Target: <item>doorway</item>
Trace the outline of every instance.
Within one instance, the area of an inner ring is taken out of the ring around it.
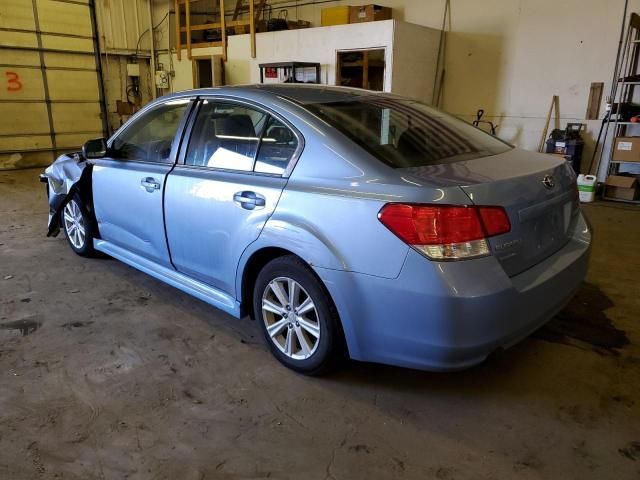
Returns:
[[[385,57],[385,48],[377,49],[337,51],[336,85],[361,88],[378,91],[384,91]]]
[[[193,78],[194,88],[210,88],[214,86],[213,77],[213,68],[212,57],[193,57],[192,61],[193,69]]]

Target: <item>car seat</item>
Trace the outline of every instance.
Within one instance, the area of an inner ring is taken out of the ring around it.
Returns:
[[[242,155],[248,157],[253,157],[257,146],[257,140],[253,122],[250,116],[246,114],[233,114],[222,118],[216,122],[216,136],[219,141],[219,147]]]

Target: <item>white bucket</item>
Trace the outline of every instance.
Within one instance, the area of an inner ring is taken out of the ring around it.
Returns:
[[[580,201],[586,203],[593,202],[595,198],[596,180],[596,176],[592,175],[588,175],[580,174],[577,179],[577,184],[579,193],[579,197]]]

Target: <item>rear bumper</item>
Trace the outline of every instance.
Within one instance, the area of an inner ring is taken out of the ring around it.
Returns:
[[[561,250],[529,270],[509,278],[494,257],[458,262],[430,262],[413,250],[409,252],[398,278],[388,279],[341,271],[316,269],[332,295],[341,317],[351,357],[355,359],[421,369],[438,370],[458,370],[481,362],[495,349],[511,346],[544,324],[567,304],[587,274],[591,232],[581,213],[572,238]]]

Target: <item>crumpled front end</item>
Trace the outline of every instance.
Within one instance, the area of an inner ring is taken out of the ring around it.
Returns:
[[[49,167],[48,166],[40,177],[42,181],[47,183],[47,190],[49,206],[48,231],[47,236],[57,236],[60,230],[60,213],[68,201],[78,192],[85,199],[88,194],[90,201],[91,177],[92,164],[88,163],[79,153],[70,153],[59,156]]]

